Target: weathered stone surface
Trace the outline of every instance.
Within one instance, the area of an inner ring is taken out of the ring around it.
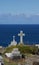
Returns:
[[[33,62],[33,65],[39,65],[39,62]]]

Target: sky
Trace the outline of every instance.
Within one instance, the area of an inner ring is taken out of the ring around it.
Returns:
[[[5,14],[9,15],[7,14],[12,15],[19,15],[24,14],[28,16],[33,15],[39,15],[39,0],[0,0],[0,15],[5,15]],[[3,19],[2,22],[4,21]],[[35,23],[37,23],[36,21]],[[2,16],[2,18],[3,18],[3,17]],[[1,20],[0,19],[0,21],[1,21]],[[6,23],[6,22],[5,21],[5,23]],[[8,22],[7,21],[7,23],[8,23]],[[19,23],[19,22],[18,21],[18,23]],[[39,22],[38,21],[38,23],[39,23]]]

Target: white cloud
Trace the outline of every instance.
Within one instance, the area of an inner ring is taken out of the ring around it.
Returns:
[[[8,13],[10,14],[1,14],[0,17],[0,24],[39,24],[39,15],[38,17],[39,14],[35,15],[23,14],[19,14],[15,15]]]

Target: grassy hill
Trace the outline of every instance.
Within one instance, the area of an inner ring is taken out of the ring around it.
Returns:
[[[25,53],[30,53],[37,52],[38,48],[38,47],[25,45],[15,45],[17,46],[13,46],[7,47],[5,48],[4,53],[9,52],[10,52],[14,49],[12,48],[18,48],[20,52],[24,54]]]
[[[22,54],[26,54],[27,52],[27,56],[30,56],[32,55],[31,54],[36,52],[38,49],[38,48],[34,46],[22,45],[18,45],[14,46],[6,47],[3,54],[4,63],[4,65],[18,65],[18,62],[18,61],[17,61],[13,62],[15,61],[10,62],[9,59],[7,59],[4,55],[4,54],[8,52],[13,52],[11,51],[15,48],[18,48]],[[24,63],[24,61],[20,61],[19,62]],[[29,55],[29,54],[30,54],[30,55]]]

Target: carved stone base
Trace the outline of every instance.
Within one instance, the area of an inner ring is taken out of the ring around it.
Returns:
[[[24,43],[20,43],[17,45],[24,45]]]

